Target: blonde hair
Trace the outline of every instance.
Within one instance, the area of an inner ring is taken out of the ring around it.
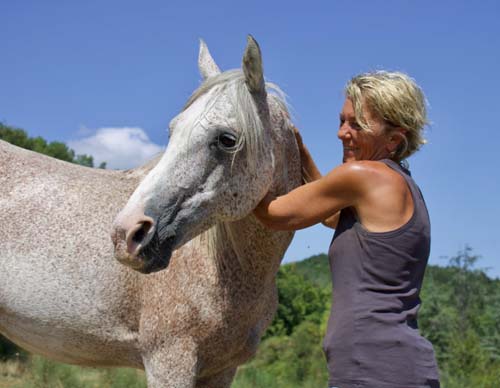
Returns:
[[[365,131],[372,132],[363,114],[363,104],[376,116],[387,124],[386,131],[391,131],[398,127],[405,129],[406,133],[401,133],[402,141],[391,158],[397,161],[401,161],[416,152],[426,141],[423,136],[423,129],[427,123],[426,100],[422,90],[411,77],[401,72],[376,71],[361,74],[354,77],[348,82],[345,88],[345,95],[352,101],[356,120]]]

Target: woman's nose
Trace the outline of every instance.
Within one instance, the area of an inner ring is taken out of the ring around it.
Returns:
[[[345,125],[341,125],[339,128],[338,133],[338,138],[341,139],[349,139],[353,136],[352,135],[349,128]]]

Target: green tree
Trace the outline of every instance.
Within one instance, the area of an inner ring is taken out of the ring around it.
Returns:
[[[235,388],[251,387],[256,388],[272,387],[276,388],[287,387],[315,388],[324,385],[327,380],[327,371],[324,357],[321,346],[323,334],[318,323],[305,321],[296,327],[291,336],[277,336],[271,337],[264,341],[260,347],[256,357],[253,361],[241,368],[233,386]]]
[[[0,122],[0,139],[23,148],[32,149],[30,143],[29,145],[28,137],[25,131],[17,128],[7,126]]]
[[[449,260],[449,266],[445,268],[429,267],[427,272],[422,295],[423,305],[419,318],[420,326],[423,333],[433,344],[440,368],[444,385],[451,388],[472,387],[497,387],[499,382],[500,360],[499,354],[500,336],[500,281],[488,278],[484,269],[475,267],[480,258],[472,252],[471,248],[467,246]]]
[[[326,307],[326,302],[329,297],[329,292],[319,288],[305,278],[297,271],[295,263],[281,266],[277,276],[277,281],[279,301],[279,306],[274,321],[266,333],[265,337],[276,335],[290,335],[294,330],[294,328],[304,321],[309,320],[317,323],[321,322],[322,317]]]
[[[78,155],[74,158],[74,162],[77,164],[89,167],[94,167],[93,161],[93,157],[88,155],[82,154],[83,155]]]
[[[67,145],[61,142],[55,141],[47,144],[46,150],[44,153],[55,158],[69,162],[75,162],[75,154],[73,150],[67,147]]]
[[[27,135],[26,131],[0,123],[0,140],[3,140],[20,147],[40,153],[65,161],[89,167],[93,167],[93,157],[85,154],[79,155],[75,155],[75,152],[64,143],[62,142],[54,141],[49,143],[41,137],[32,138]],[[106,168],[106,163],[104,162],[100,164],[99,168]]]

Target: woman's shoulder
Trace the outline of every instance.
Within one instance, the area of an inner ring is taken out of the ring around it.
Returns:
[[[371,205],[376,204],[389,198],[390,200],[399,202],[408,196],[409,191],[408,184],[402,175],[381,161],[353,161],[347,162],[333,169],[329,173],[319,180],[311,183],[311,190],[316,190],[328,196],[336,198],[348,198],[349,206],[358,206],[367,203]]]
[[[392,168],[382,161],[363,160],[361,161],[353,161],[345,163],[333,169],[332,172],[350,177],[355,181],[358,181],[369,186],[376,184],[402,185],[406,186],[406,182],[401,173]]]
[[[404,177],[404,173],[397,170],[382,161],[373,161],[366,160],[362,161],[354,161],[345,163],[337,168],[346,178],[345,180],[350,182],[351,190],[358,194],[354,203],[354,207],[361,217],[367,220],[375,220],[391,218],[391,214],[396,218],[400,217],[404,214],[403,218],[412,212],[413,208],[412,201],[412,195],[408,183]]]

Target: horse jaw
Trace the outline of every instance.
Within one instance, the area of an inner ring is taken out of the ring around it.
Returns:
[[[167,149],[161,159],[138,186],[126,205],[115,219],[112,236],[115,247],[115,258],[122,263],[142,273],[151,273],[167,267],[173,251],[198,234],[209,228],[214,222],[212,204],[215,189],[222,178],[222,170],[213,164],[204,150],[206,145],[203,137],[195,131],[188,134],[181,130],[172,131],[172,133]],[[142,237],[141,241],[134,244],[135,237],[133,233],[139,229],[143,219],[151,220],[152,227]],[[185,124],[186,115],[181,114],[174,121],[181,126]],[[190,109],[197,110],[195,103]]]

